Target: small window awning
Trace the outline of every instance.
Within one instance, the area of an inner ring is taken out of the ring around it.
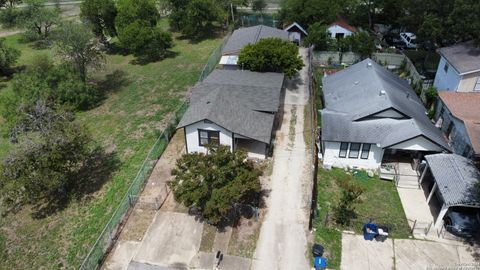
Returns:
[[[446,206],[461,206],[480,207],[480,198],[475,184],[480,180],[480,173],[474,164],[472,160],[466,158],[455,154],[435,154],[425,156],[425,158],[434,178]]]
[[[237,65],[238,59],[238,55],[226,55],[221,57],[219,64],[224,65]]]

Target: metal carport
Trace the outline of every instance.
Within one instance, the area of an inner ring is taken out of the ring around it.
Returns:
[[[455,154],[436,154],[425,156],[427,164],[420,178],[420,184],[426,179],[427,172],[430,171],[434,182],[433,188],[431,190],[427,199],[427,205],[436,191],[442,206],[435,223],[435,228],[441,227],[443,218],[450,207],[456,206],[480,208],[480,199],[475,185],[480,179],[480,173],[474,164],[472,160],[466,158]]]

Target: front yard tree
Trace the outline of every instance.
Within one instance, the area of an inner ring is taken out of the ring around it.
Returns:
[[[157,26],[157,22],[160,17],[154,1],[148,0],[120,0],[118,3],[118,14],[115,21],[118,37],[123,47],[127,49],[143,60],[155,60],[163,58],[166,54],[168,49],[172,47],[172,38],[170,34],[162,31]]]
[[[352,51],[359,54],[360,55],[362,59],[364,59],[371,56],[371,54],[375,51],[376,47],[375,46],[374,39],[370,36],[368,32],[360,32],[346,38],[349,40],[351,47]]]
[[[334,216],[335,220],[338,224],[345,225],[350,225],[351,219],[355,217],[355,205],[360,201],[360,197],[363,193],[364,189],[350,180],[343,179],[340,183],[342,190],[342,195],[338,203],[334,209]]]
[[[294,77],[300,69],[304,66],[302,58],[298,55],[298,47],[291,42],[276,38],[266,38],[261,40],[255,44],[249,44],[242,49],[240,53],[238,62],[241,67],[251,71],[266,72],[278,72],[283,73],[290,78]]]
[[[206,35],[211,32],[213,27],[213,23],[217,21],[222,21],[226,14],[222,8],[213,0],[191,0],[187,6],[186,11],[186,16],[182,18],[184,22],[179,24],[183,26],[181,30],[183,34],[193,39],[200,38]]]
[[[252,9],[253,11],[263,13],[263,12],[267,6],[267,4],[265,0],[253,0],[251,6],[252,4]]]
[[[105,58],[104,55],[100,49],[99,43],[87,26],[79,23],[71,22],[65,22],[60,28],[58,32],[56,41],[57,53],[64,61],[70,63],[83,83],[86,83],[88,67],[99,68],[103,63]]]
[[[60,22],[60,13],[58,9],[53,8],[49,8],[44,6],[45,2],[44,0],[25,0],[26,6],[22,13],[22,17],[23,25],[30,31],[35,34],[37,38],[44,39],[48,38],[52,27]]]
[[[175,176],[175,180],[169,183],[176,199],[188,207],[194,207],[200,210],[202,216],[210,222],[216,224],[227,219],[237,204],[257,204],[260,195],[261,187],[259,179],[261,172],[259,169],[255,168],[252,162],[246,161],[246,153],[239,151],[231,152],[229,148],[225,146],[218,147],[208,147],[209,154],[198,153],[186,154],[177,160],[176,167],[171,173]]]
[[[92,25],[93,31],[98,38],[103,42],[107,41],[106,40],[106,36],[116,36],[115,21],[117,11],[114,0],[85,0],[81,5],[81,18],[87,21]]]

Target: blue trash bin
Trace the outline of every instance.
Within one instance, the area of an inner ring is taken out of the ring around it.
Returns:
[[[327,266],[327,259],[322,257],[315,257],[314,260],[314,266],[315,270],[325,270]]]
[[[378,234],[378,227],[376,224],[370,223],[366,223],[368,224],[364,224],[363,228],[364,238],[365,240],[369,240],[372,241]]]

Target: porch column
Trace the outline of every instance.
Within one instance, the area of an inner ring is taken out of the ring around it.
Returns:
[[[433,187],[427,199],[427,203],[428,205],[433,195],[437,189],[438,185],[437,187],[437,182],[435,182]]]
[[[426,166],[423,171],[420,178],[419,179],[419,184],[423,184],[422,183],[425,177],[426,173],[429,168],[429,165],[427,161]]]
[[[435,228],[438,229],[442,226],[443,222],[443,219],[446,214],[447,211],[449,207],[448,207],[444,202],[437,218],[435,222]]]

